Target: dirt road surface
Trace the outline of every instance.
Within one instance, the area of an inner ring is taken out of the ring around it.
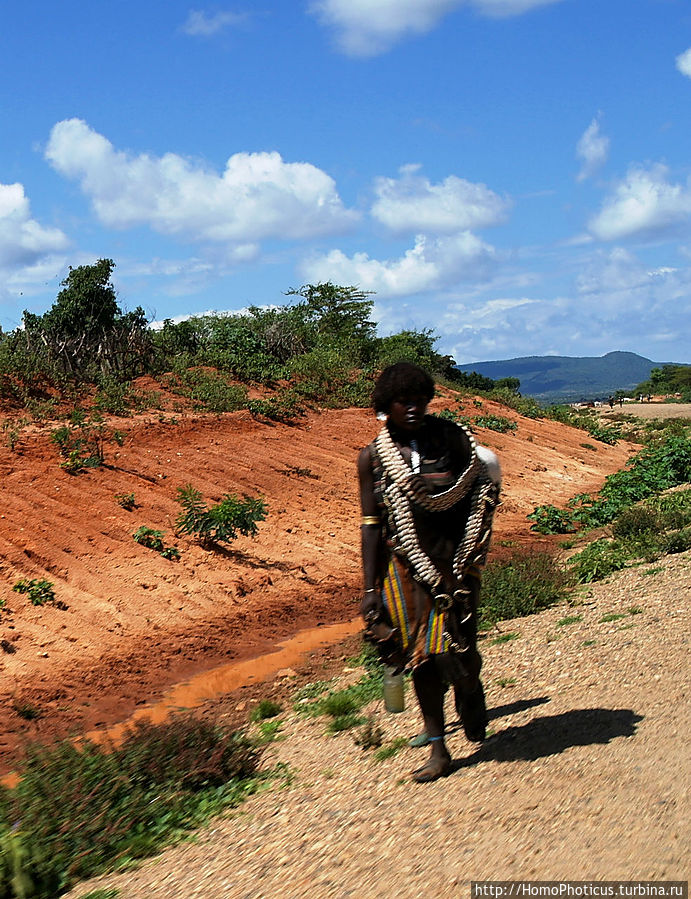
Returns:
[[[263,764],[285,763],[291,776],[251,799],[228,818],[215,821],[192,842],[174,848],[130,871],[81,884],[68,897],[78,899],[98,888],[116,888],[118,899],[306,899],[469,897],[472,880],[687,880],[689,867],[689,732],[688,599],[691,588],[691,552],[620,573],[582,592],[575,601],[528,618],[505,622],[483,642],[484,672],[493,735],[481,746],[468,744],[451,716],[448,744],[455,762],[451,775],[430,785],[411,783],[409,771],[421,764],[427,750],[406,748],[382,763],[356,746],[350,733],[326,737],[324,719],[303,719],[288,704],[282,717],[284,741],[273,744]],[[384,728],[387,741],[416,734],[420,723],[409,691],[405,713],[387,716],[380,701],[368,709]],[[498,643],[500,634],[516,634],[515,639]]]

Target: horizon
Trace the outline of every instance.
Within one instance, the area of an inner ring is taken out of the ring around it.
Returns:
[[[438,335],[437,350],[467,365],[537,356],[601,357],[609,352],[632,352],[647,359],[691,364],[691,8],[681,0],[638,0],[632,13],[630,0],[389,0],[310,0],[288,4],[270,0],[254,8],[239,2],[197,6],[175,0],[163,5],[125,0],[113,7],[37,0],[5,9],[2,43],[6,74],[1,86],[5,129],[0,151],[0,324],[5,331],[20,326],[24,308],[39,315],[51,307],[69,268],[112,257],[120,303],[126,310],[142,305],[151,320],[286,304],[286,289],[323,280],[372,292],[379,334],[430,328]]]

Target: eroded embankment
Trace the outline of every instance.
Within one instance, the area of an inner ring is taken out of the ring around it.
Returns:
[[[124,719],[139,705],[155,700],[165,687],[225,662],[261,656],[300,630],[352,619],[357,611],[359,587],[357,492],[354,469],[356,455],[379,427],[367,410],[351,409],[312,414],[296,425],[257,422],[246,411],[220,417],[184,415],[175,422],[139,418],[114,422],[125,435],[124,446],[107,445],[106,466],[71,476],[61,469],[47,429],[23,433],[15,448],[0,447],[0,574],[5,607],[0,613],[0,638],[11,651],[1,652],[3,718],[0,728],[0,748],[6,768],[26,736],[44,739]],[[505,435],[479,428],[476,437],[499,453],[504,471],[504,497],[496,519],[494,554],[536,542],[525,516],[539,502],[562,502],[577,492],[597,490],[607,474],[623,466],[633,448],[595,443],[581,431],[554,422],[529,420],[483,399],[483,413],[494,412],[518,421],[518,430]],[[177,488],[191,482],[211,502],[228,492],[265,496],[270,511],[256,539],[240,538],[229,548],[213,552],[174,536]],[[35,606],[11,588],[19,578],[48,578],[65,609],[53,605]],[[131,535],[140,524],[164,531],[166,543],[179,546],[181,559],[173,562],[134,542]],[[129,513],[117,503],[115,495],[134,493],[137,507]],[[15,711],[24,705],[40,714],[30,722]]]

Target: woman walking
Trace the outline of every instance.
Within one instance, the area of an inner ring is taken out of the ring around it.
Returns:
[[[448,773],[452,761],[444,740],[444,696],[449,684],[454,686],[456,707],[466,735],[472,742],[484,740],[487,718],[483,689],[479,676],[482,662],[477,646],[477,612],[481,570],[486,557],[499,490],[498,464],[492,451],[477,447],[468,429],[427,414],[427,406],[434,394],[434,382],[424,370],[408,363],[398,363],[383,370],[373,392],[374,410],[387,421],[377,438],[359,454],[358,466],[362,515],[362,561],[365,591],[361,608],[368,638],[375,643],[384,662],[400,671],[410,669],[431,752],[428,762],[412,775],[417,782],[432,781]]]

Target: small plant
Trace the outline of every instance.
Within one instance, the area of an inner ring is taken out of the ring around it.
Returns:
[[[279,703],[269,699],[262,699],[252,710],[250,717],[250,721],[257,722],[267,719],[274,718],[282,712],[282,707]]]
[[[355,712],[334,716],[327,726],[327,733],[334,734],[357,727],[363,724],[365,719]]]
[[[279,473],[287,477],[293,477],[291,476],[311,478],[315,480],[319,480],[320,476],[315,474],[308,468],[304,468],[296,466],[285,466],[287,467],[279,472]]]
[[[575,623],[579,622],[583,619],[581,615],[573,615],[571,616],[566,616],[562,618],[557,621],[557,626],[562,627],[568,626]]]
[[[126,494],[115,494],[115,499],[118,504],[127,511],[131,511],[136,508],[135,493],[128,493]]]
[[[124,435],[115,429],[108,429],[101,414],[95,410],[88,418],[83,410],[76,408],[71,413],[69,424],[60,426],[52,431],[51,440],[57,447],[62,458],[61,467],[70,474],[76,474],[86,468],[97,467],[104,464],[106,442],[111,440],[121,447],[124,441]]]
[[[13,590],[19,593],[28,593],[31,603],[36,606],[41,606],[47,603],[52,603],[56,600],[52,582],[44,579],[34,579],[30,580],[22,579],[15,583]]]
[[[153,529],[147,526],[140,526],[132,535],[134,540],[139,544],[156,551],[161,552],[164,548],[163,538],[164,532],[159,530]]]
[[[16,714],[23,719],[29,721],[39,719],[42,715],[41,710],[27,701],[20,700],[16,700],[12,703],[12,707]]]
[[[296,704],[307,703],[323,695],[329,689],[329,685],[327,681],[316,681],[305,685],[296,691],[294,699]]]
[[[513,686],[516,684],[516,677],[499,677],[496,681],[497,685],[503,688]]]
[[[2,424],[2,429],[6,436],[7,445],[10,451],[14,452],[20,437],[22,427],[26,424],[26,419],[15,420],[13,419],[7,419]]]
[[[499,645],[519,638],[520,634],[517,632],[508,632],[499,635],[491,640],[490,643],[492,645]]]
[[[633,607],[629,607],[627,611],[628,611],[629,615],[636,615],[644,613],[644,609],[638,606],[631,606]]]
[[[180,551],[176,547],[170,546],[166,546],[159,552],[163,557],[169,560],[179,560],[180,556]]]
[[[170,546],[166,546],[163,540],[164,532],[159,530],[153,529],[147,526],[141,526],[132,534],[133,538],[137,543],[153,550],[159,553],[165,558],[175,560],[179,558],[180,554],[177,548]]]
[[[190,484],[177,490],[177,500],[183,508],[176,521],[176,528],[179,533],[195,536],[202,545],[217,544],[223,542],[231,542],[240,534],[254,537],[257,532],[257,522],[265,520],[267,511],[263,498],[252,498],[246,495],[241,501],[237,496],[230,494],[225,495],[220,503],[208,509],[201,493]]]
[[[477,417],[474,421],[474,426],[492,430],[500,433],[504,433],[517,430],[517,423],[502,416],[498,416],[493,414],[486,415]]]
[[[659,531],[661,524],[660,516],[655,510],[643,505],[635,505],[623,511],[613,523],[612,530],[615,537],[630,537]]]
[[[345,689],[330,693],[323,701],[322,704],[322,713],[329,715],[334,718],[351,714],[359,709],[359,704],[356,698],[351,691]]]
[[[180,717],[160,724],[141,722],[128,732],[119,747],[102,747],[84,739],[77,745],[67,741],[48,747],[31,746],[17,787],[10,791],[0,791],[0,896],[60,896],[77,881],[156,852],[163,844],[204,823],[210,816],[238,803],[258,787],[257,767],[262,750],[244,735],[202,721]],[[9,857],[20,863],[11,874],[21,872],[23,886],[20,892],[9,887],[4,861]],[[15,842],[5,855],[7,831]]]
[[[627,617],[622,613],[607,613],[600,618],[600,623],[607,623],[615,621]]]
[[[406,737],[397,737],[386,745],[382,746],[374,752],[374,760],[377,762],[382,762],[394,756],[409,744]]]
[[[271,719],[269,720],[263,720],[258,722],[258,730],[259,734],[257,739],[258,745],[264,745],[282,739],[279,735],[282,725],[281,721],[277,719]]]
[[[369,716],[360,730],[353,738],[356,745],[360,746],[364,750],[381,747],[383,742],[383,731],[381,727],[373,716]]]

